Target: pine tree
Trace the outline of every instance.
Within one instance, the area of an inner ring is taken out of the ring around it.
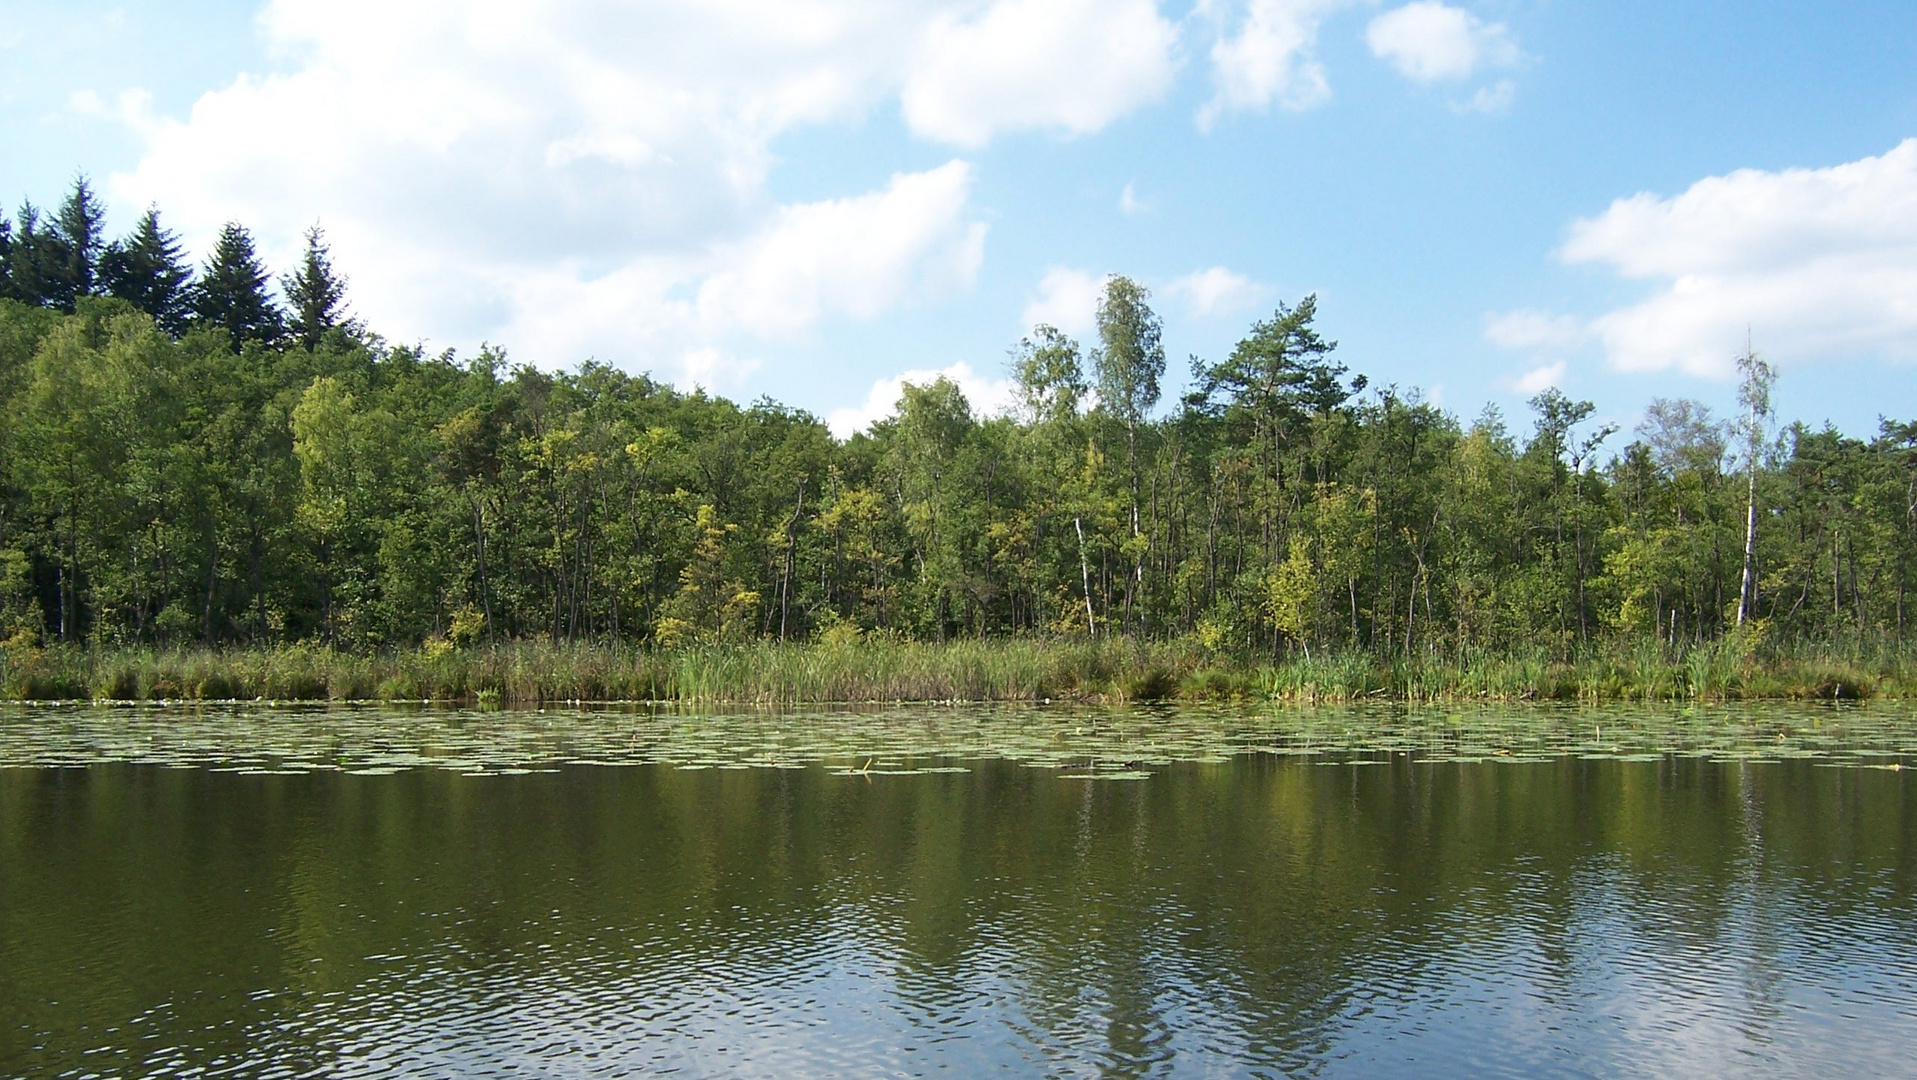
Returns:
[[[334,270],[322,230],[316,225],[306,233],[307,248],[299,270],[283,279],[283,290],[289,305],[289,330],[298,343],[310,349],[317,346],[328,330],[353,328],[345,316],[345,279]]]
[[[100,283],[106,294],[123,299],[151,315],[158,326],[176,338],[185,331],[191,311],[191,267],[185,262],[178,237],[161,226],[157,209],[149,208],[128,238],[108,245],[100,261]]]
[[[95,294],[98,264],[104,245],[104,209],[83,174],[76,178],[73,188],[53,221],[53,231],[64,244],[64,258],[58,268],[63,308],[71,310],[75,298]]]
[[[257,256],[251,234],[242,226],[230,222],[224,226],[194,291],[194,316],[201,325],[226,331],[236,352],[248,340],[272,342],[282,334],[283,316],[265,288],[270,277]]]

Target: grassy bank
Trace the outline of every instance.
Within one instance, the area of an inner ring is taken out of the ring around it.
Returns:
[[[303,646],[237,650],[30,648],[0,649],[0,700],[436,700],[508,704],[559,701],[667,701],[758,704],[906,701],[1168,700],[1397,701],[1638,701],[1917,698],[1917,650],[1901,647],[1775,650],[1752,656],[1718,644],[1682,650],[1589,651],[1565,660],[1524,652],[1392,659],[1351,652],[1282,662],[1215,655],[1187,642],[1012,640],[944,643],[863,642],[847,645],[761,643],[658,651],[598,645],[527,642],[458,650],[440,644],[368,655]]]

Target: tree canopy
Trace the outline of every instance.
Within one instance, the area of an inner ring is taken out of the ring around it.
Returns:
[[[197,274],[154,208],[124,238],[102,240],[103,211],[83,180],[51,218],[28,203],[0,231],[0,641],[321,642],[362,650],[438,637],[461,641],[537,637],[667,644],[755,637],[1127,634],[1195,638],[1214,648],[1271,652],[1359,649],[1394,655],[1520,647],[1563,653],[1591,641],[1676,644],[1740,633],[1816,642],[1901,637],[1917,566],[1917,423],[1887,421],[1871,439],[1800,425],[1768,427],[1771,381],[1755,368],[1743,415],[1724,422],[1693,401],[1658,401],[1628,442],[1597,424],[1594,404],[1548,390],[1521,423],[1489,410],[1468,423],[1409,392],[1371,386],[1337,362],[1314,296],[1274,307],[1222,360],[1193,360],[1193,393],[1162,408],[1163,342],[1148,291],[1126,277],[1108,279],[1091,348],[1040,325],[1010,351],[1017,411],[983,416],[949,380],[906,387],[892,416],[842,441],[812,415],[767,401],[744,405],[591,362],[560,373],[511,362],[497,349],[466,357],[386,344],[348,316],[346,284],[315,228],[296,267],[275,279],[240,224],[226,226]]]

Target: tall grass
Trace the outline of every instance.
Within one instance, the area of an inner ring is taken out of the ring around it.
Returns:
[[[1093,701],[1266,699],[1304,703],[1373,700],[1418,702],[1551,700],[1648,701],[1813,698],[1917,698],[1917,649],[1897,643],[1750,649],[1729,641],[1672,650],[1653,643],[1589,648],[1565,657],[1534,650],[1471,650],[1387,658],[1355,650],[1282,659],[1212,654],[1193,641],[993,639],[938,644],[884,640],[801,644],[757,643],[656,650],[587,643],[522,642],[457,650],[441,642],[419,648],[360,654],[309,646],[250,649],[166,649],[0,648],[0,700],[437,700],[508,703],[623,700],[763,704],[918,701]]]
[[[304,646],[263,649],[0,649],[0,699],[21,700],[429,700],[500,702],[656,700],[753,703],[1127,699],[1169,696],[1176,688],[1176,675],[1195,666],[1188,649],[1175,645],[1124,641],[961,640],[947,644],[878,641],[836,645],[757,643],[658,651],[595,644],[528,642],[464,649],[434,647],[361,654]]]

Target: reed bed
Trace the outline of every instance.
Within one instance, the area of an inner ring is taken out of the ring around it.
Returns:
[[[433,641],[421,647],[364,654],[303,645],[258,649],[0,647],[0,700],[395,700],[511,704],[575,701],[663,701],[771,705],[921,701],[1188,701],[1263,700],[1288,702],[1631,701],[1917,698],[1917,650],[1895,643],[1838,647],[1775,647],[1758,654],[1728,641],[1675,650],[1655,646],[1595,647],[1560,657],[1541,650],[1467,651],[1388,657],[1352,650],[1280,660],[1212,653],[1193,641],[994,639],[935,643],[877,640],[788,644],[769,642],[656,650],[605,644],[526,642],[464,648]]]

